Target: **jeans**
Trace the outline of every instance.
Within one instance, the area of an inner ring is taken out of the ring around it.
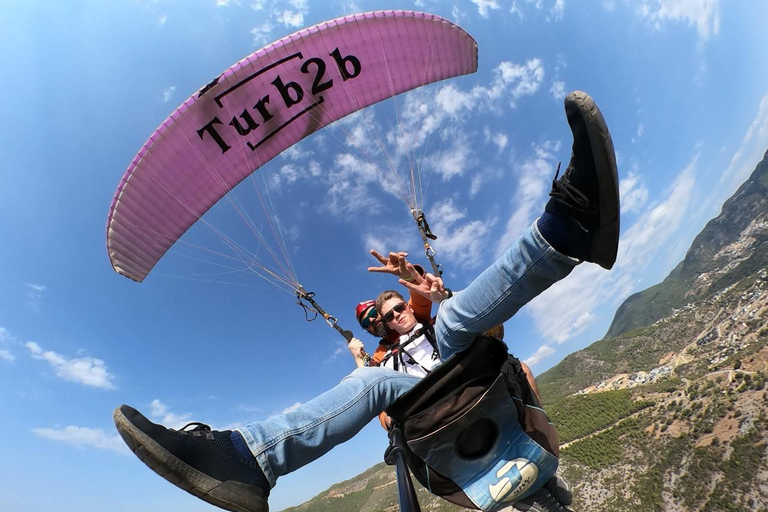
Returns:
[[[274,486],[278,477],[294,471],[325,454],[335,446],[350,439],[374,418],[414,386],[419,378],[386,368],[364,367],[355,370],[336,386],[292,411],[270,419],[249,424],[237,431],[243,436],[270,484]],[[554,283],[568,275],[578,262],[555,251],[543,237],[534,222],[509,249],[466,288],[440,304],[434,327],[439,350],[443,360],[469,347],[478,334],[511,318],[520,308]]]

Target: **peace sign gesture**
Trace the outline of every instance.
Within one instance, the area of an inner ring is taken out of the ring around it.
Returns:
[[[438,303],[449,298],[453,295],[450,289],[445,288],[442,278],[434,276],[433,274],[425,273],[422,277],[413,265],[407,262],[403,257],[401,262],[405,267],[408,272],[407,278],[400,278],[399,283],[407,288],[411,291],[423,296],[434,302]]]
[[[370,253],[383,265],[379,267],[368,267],[368,272],[381,273],[388,273],[407,280],[411,275],[406,265],[410,265],[405,258],[409,254],[406,252],[390,252],[388,257],[385,257],[376,251],[371,249]]]

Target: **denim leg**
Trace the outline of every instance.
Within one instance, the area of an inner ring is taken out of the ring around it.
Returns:
[[[278,477],[292,472],[325,454],[335,446],[350,439],[382,411],[414,386],[421,379],[388,368],[374,367],[363,367],[355,370],[335,387],[291,411],[264,421],[255,422],[237,430],[243,436],[270,484],[274,486]]]
[[[535,221],[512,245],[502,256],[481,274],[466,288],[440,304],[435,323],[435,331],[439,350],[443,361],[468,347],[477,335],[511,318],[520,308],[556,282],[569,274],[578,262],[556,251],[542,236]]]

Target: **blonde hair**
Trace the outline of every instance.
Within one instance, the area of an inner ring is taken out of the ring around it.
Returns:
[[[394,290],[385,290],[379,294],[375,302],[377,311],[379,312],[379,315],[382,315],[382,307],[385,302],[393,298],[397,298],[405,302],[405,300],[402,295],[398,292]]]

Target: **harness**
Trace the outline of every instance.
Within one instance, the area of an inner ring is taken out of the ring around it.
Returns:
[[[432,493],[460,506],[491,512],[496,512],[532,494],[554,475],[558,465],[559,447],[556,431],[532,391],[518,359],[508,353],[506,345],[499,340],[482,335],[476,338],[472,346],[446,360],[388,408],[386,412],[401,426],[405,443],[402,447],[406,462],[415,478]]]
[[[415,331],[403,342],[397,341],[391,345],[389,353],[379,362],[380,366],[385,366],[388,361],[393,358],[393,366],[395,371],[399,371],[400,364],[402,364],[404,373],[407,373],[406,367],[405,363],[419,367],[428,374],[432,372],[414,359],[414,358],[405,348],[423,335],[432,347],[433,352],[431,357],[433,361],[440,358],[439,352],[434,332],[432,325],[424,325]],[[404,359],[404,354],[408,359]]]

